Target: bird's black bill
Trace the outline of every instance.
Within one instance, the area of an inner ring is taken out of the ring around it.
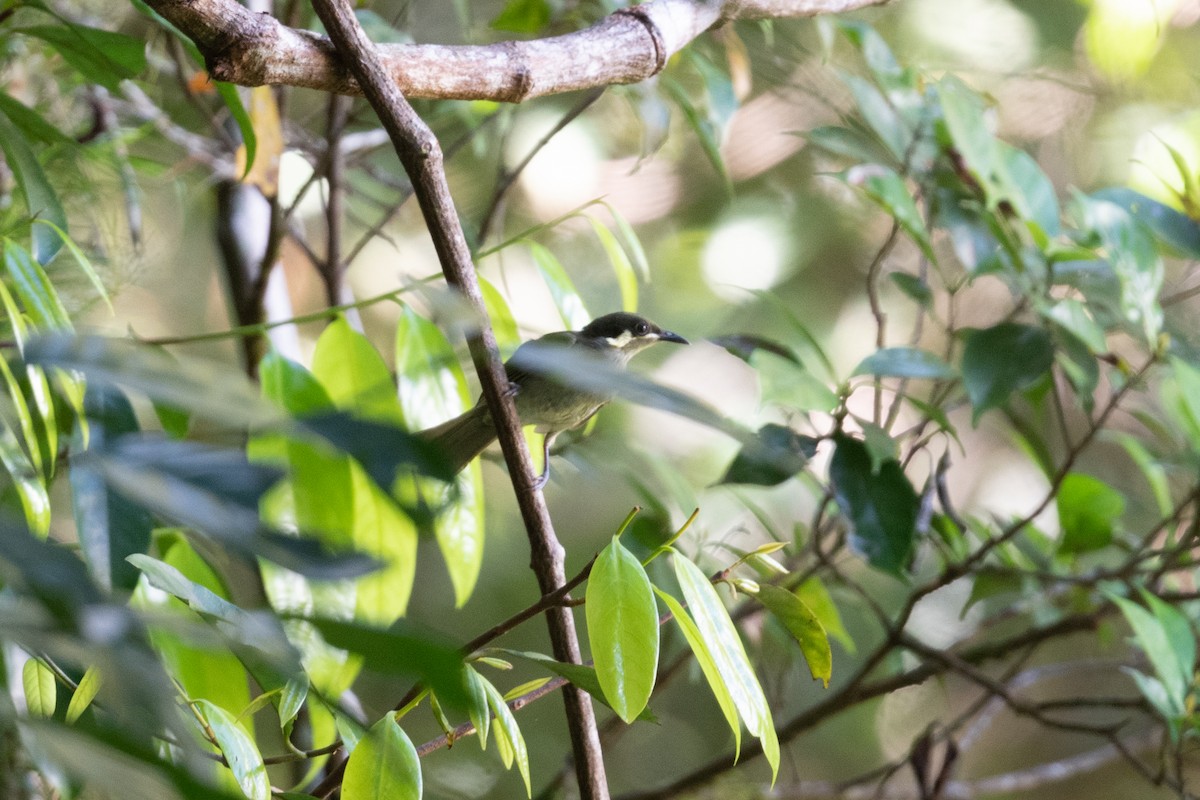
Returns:
[[[662,331],[659,335],[659,341],[676,343],[681,344],[689,344],[688,340],[681,336],[671,331]]]

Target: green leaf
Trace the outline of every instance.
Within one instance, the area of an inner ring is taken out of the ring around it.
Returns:
[[[741,737],[741,727],[737,710],[730,689],[717,666],[712,653],[697,625],[679,601],[656,587],[652,587],[656,595],[665,603],[693,653],[726,721],[733,733],[735,741],[735,760],[740,753]]]
[[[620,292],[623,310],[630,312],[636,311],[638,304],[638,282],[632,263],[627,254],[611,231],[600,222],[590,215],[586,215],[607,256],[614,273]]]
[[[866,195],[892,217],[895,221],[913,240],[930,261],[936,260],[925,223],[903,178],[891,169],[875,164],[853,168],[845,173],[845,180],[851,185],[860,187]]]
[[[1054,358],[1054,349],[1051,337],[1045,330],[1017,323],[1003,323],[992,328],[970,330],[966,334],[961,366],[965,388],[974,409],[973,420],[976,424],[981,415],[989,409],[1003,405],[1013,392],[1027,388],[1049,372]]]
[[[1087,552],[1103,548],[1112,542],[1114,527],[1125,510],[1126,502],[1123,495],[1099,479],[1080,473],[1073,472],[1065,476],[1056,495],[1056,503],[1062,537],[1059,547],[1059,553],[1070,554]]]
[[[111,91],[118,91],[120,80],[137,77],[146,67],[145,42],[141,39],[105,30],[74,24],[23,27],[19,30],[24,34],[41,39],[49,44],[62,55],[65,60],[91,82],[102,84]]]
[[[467,710],[469,719],[476,730],[481,749],[486,750],[490,729],[491,715],[488,702],[488,695],[484,685],[485,681],[472,665],[468,664],[466,668],[468,701]]]
[[[510,768],[515,762],[524,782],[528,797],[532,797],[528,752],[525,742],[514,715],[500,694],[490,682],[481,678],[484,689],[488,697],[488,703],[495,717],[495,723],[492,727],[497,743],[497,749],[506,768]]]
[[[45,120],[37,111],[27,107],[5,92],[0,92],[0,113],[8,117],[26,137],[47,145],[64,145],[73,146],[76,141]]]
[[[481,276],[479,282],[485,305],[485,309],[491,322],[496,338],[498,347],[505,356],[510,355],[521,344],[521,339],[515,319],[504,297],[492,283]]]
[[[236,85],[220,81],[213,81],[213,86],[226,108],[237,125],[245,151],[245,167],[242,176],[248,175],[253,166],[257,152],[257,136],[252,119],[241,98]]]
[[[602,205],[608,210],[624,243],[624,251],[628,256],[643,281],[650,282],[651,276],[649,262],[640,240],[633,228],[623,215],[610,203],[601,200]]]
[[[902,164],[912,140],[912,133],[902,118],[879,90],[870,82],[854,75],[844,74],[842,78],[853,96],[857,109],[871,131],[886,147],[890,156],[889,161],[897,165]]]
[[[195,706],[204,718],[215,737],[218,745],[242,791],[251,800],[270,800],[271,788],[263,758],[254,742],[229,711],[202,699],[194,701]]]
[[[1006,195],[1024,221],[1036,224],[1045,236],[1056,237],[1061,229],[1059,204],[1053,184],[1037,162],[1025,151],[998,140],[995,145],[1005,183]]]
[[[344,318],[339,316],[329,324],[318,339],[313,358],[313,373],[324,387],[336,406],[365,419],[379,421],[403,426],[404,421],[395,386],[387,366],[380,354],[364,335],[354,330]]]
[[[70,330],[72,326],[69,317],[48,277],[38,261],[33,258],[30,253],[11,239],[4,239],[3,245],[5,270],[11,279],[17,296],[21,301],[23,308],[35,327],[43,330],[54,329]]]
[[[871,565],[899,576],[906,567],[913,551],[919,499],[897,460],[886,460],[877,471],[873,470],[871,456],[866,446],[858,440],[838,435],[835,439],[835,450],[830,465],[830,478],[838,505],[851,523],[850,541],[855,550],[865,556]]]
[[[682,111],[686,122],[696,136],[704,153],[725,185],[727,193],[732,193],[732,181],[720,150],[720,137],[715,125],[696,106],[689,97],[686,91],[678,82],[665,77],[660,79],[661,86]]]
[[[29,714],[36,717],[53,717],[56,708],[57,688],[54,673],[39,659],[32,657],[26,660],[22,668],[22,682],[26,706]]]
[[[796,594],[773,584],[761,584],[755,597],[779,619],[798,642],[814,680],[820,680],[827,689],[832,673],[832,654],[826,632],[815,614]]]
[[[413,428],[427,428],[461,414],[470,403],[466,379],[452,346],[437,326],[406,306],[401,315],[396,334],[396,362],[400,404],[405,418]],[[456,606],[461,607],[471,596],[482,565],[484,546],[484,506],[481,468],[477,462],[470,465],[455,478],[456,492],[433,521],[434,532],[455,589]]]
[[[794,590],[796,595],[811,609],[828,635],[837,640],[848,653],[853,654],[857,651],[855,642],[846,629],[840,613],[824,583],[815,576],[806,580]]]
[[[1165,715],[1169,720],[1182,715],[1185,711],[1186,698],[1191,682],[1191,670],[1185,675],[1181,672],[1176,653],[1166,629],[1160,619],[1131,600],[1115,596],[1110,597],[1125,617],[1134,633],[1137,643],[1145,653],[1165,691],[1167,703]]]
[[[953,146],[977,181],[986,188],[993,186],[997,159],[996,141],[987,127],[984,101],[980,96],[953,74],[948,74],[937,83],[937,94],[942,108],[943,118]],[[993,193],[989,192],[989,199],[993,204],[997,199]]]
[[[610,708],[612,706],[601,685],[596,669],[591,666],[561,662],[541,653],[506,649],[500,649],[494,652],[531,661],[544,667],[552,673],[568,680],[576,687],[585,691],[597,701]],[[647,705],[636,718],[641,721],[658,723],[658,719]],[[514,693],[510,689],[509,696]]]
[[[53,231],[72,256],[80,269],[88,279],[98,295],[106,304],[110,312],[113,312],[113,307],[107,290],[94,266],[86,255],[64,230],[49,219],[39,218],[33,220],[34,230],[39,226],[46,227]]]
[[[879,350],[864,359],[855,369],[852,374],[857,375],[874,375],[878,377],[898,377],[902,378],[943,380],[957,377],[956,371],[935,354],[917,348],[907,347],[892,347]]]
[[[567,329],[580,331],[591,319],[575,286],[557,258],[549,249],[535,242],[530,242],[529,246],[536,266],[550,292],[555,305]]]
[[[0,147],[24,198],[29,218],[46,219],[65,231],[67,226],[66,215],[57,194],[47,178],[38,160],[25,137],[6,115],[0,115]],[[62,241],[50,228],[36,227],[32,229],[33,241],[33,259],[40,264],[47,264],[61,248]]]
[[[51,334],[31,340],[25,350],[26,362],[81,372],[91,380],[108,385],[124,386],[143,393],[152,399],[220,421],[228,426],[255,429],[274,423],[284,423],[287,419],[275,406],[259,397],[257,389],[251,387],[244,375],[225,366],[198,360],[176,361],[158,349],[136,345],[126,340]]]
[[[402,620],[384,628],[347,621],[324,618],[306,618],[322,635],[329,644],[363,656],[365,667],[381,673],[405,675],[418,678],[435,692],[442,703],[452,708],[466,708],[468,701],[464,663],[458,649],[430,633]]]
[[[720,481],[721,485],[735,483],[768,486],[774,486],[798,474],[816,453],[818,441],[812,437],[795,433],[788,427],[774,423],[768,423],[759,430],[754,438],[744,444]]]
[[[496,30],[518,33],[534,34],[540,31],[548,24],[551,14],[551,9],[547,0],[509,0],[501,12],[491,23],[491,27]]]
[[[1195,664],[1197,653],[1196,634],[1187,616],[1177,608],[1165,602],[1141,586],[1140,594],[1163,629],[1175,657],[1174,661],[1180,683],[1190,692],[1194,682]]]
[[[822,126],[800,133],[808,143],[831,154],[844,157],[858,163],[888,163],[894,160],[884,145],[877,139],[858,127]]]
[[[1154,233],[1159,243],[1165,245],[1179,255],[1195,259],[1200,258],[1200,222],[1175,209],[1128,188],[1109,188],[1093,193],[1092,198],[1113,203],[1121,207]]]
[[[1092,353],[1106,353],[1108,349],[1105,333],[1083,303],[1073,298],[1065,298],[1057,301],[1043,312],[1045,316],[1088,347]]]
[[[1113,202],[1099,198],[1076,195],[1077,215],[1082,226],[1094,232],[1100,239],[1106,259],[1118,279],[1120,290],[1119,298],[1120,310],[1126,322],[1138,330],[1149,345],[1155,343],[1163,324],[1163,312],[1158,298],[1163,286],[1165,268],[1150,230],[1122,207]]]
[[[640,562],[614,537],[596,559],[588,580],[585,607],[589,640],[596,671],[605,697],[617,715],[630,724],[644,709],[652,692],[657,672],[659,644],[657,607],[648,577]]]
[[[1149,452],[1144,443],[1131,434],[1118,431],[1106,431],[1105,435],[1120,444],[1140,471],[1155,497],[1157,512],[1164,517],[1171,515],[1173,507],[1169,481],[1165,467]]]
[[[770,709],[737,630],[719,596],[707,577],[694,563],[675,553],[672,558],[675,574],[698,629],[713,658],[714,665],[728,688],[735,707],[750,733],[760,739],[764,754],[772,770],[772,785],[777,776],[780,756],[778,741]]]
[[[12,429],[7,424],[0,424],[0,461],[9,475],[20,500],[26,523],[31,531],[42,537],[46,536],[49,530],[51,511],[48,489],[39,471],[34,468]]]
[[[342,788],[342,796],[347,800],[418,800],[422,797],[423,784],[419,757],[413,743],[395,720],[393,714],[389,713],[374,724],[354,748],[346,767]]]
[[[93,701],[102,685],[102,679],[96,666],[92,665],[85,672],[71,697],[65,716],[65,721],[69,724],[73,724],[83,714]]]
[[[121,494],[110,491],[101,473],[87,464],[87,459],[77,459],[69,471],[77,533],[83,554],[97,583],[104,588],[131,591],[137,583],[138,570],[125,559],[131,554],[147,552],[150,544],[153,521],[145,509],[131,502]],[[92,447],[102,447],[112,438],[138,431],[138,424],[131,405],[119,390],[89,385],[85,395],[85,412],[90,423]]]
[[[933,301],[933,294],[928,284],[920,278],[911,274],[897,271],[891,272],[888,276],[903,293],[915,301],[923,308],[927,309],[931,308]]]

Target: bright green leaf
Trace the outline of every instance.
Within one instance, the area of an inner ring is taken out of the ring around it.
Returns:
[[[332,321],[318,339],[313,358],[313,373],[323,386],[336,406],[365,419],[401,425],[404,421],[395,386],[387,366],[380,354],[364,335],[354,330],[342,316]]]
[[[920,248],[924,255],[933,262],[935,257],[927,228],[903,178],[889,168],[872,164],[850,169],[845,176],[848,183],[861,188],[867,196],[889,214]]]
[[[636,311],[638,304],[638,285],[633,266],[627,254],[611,231],[591,215],[587,217],[608,258],[618,284],[622,301],[621,308],[629,312]]]
[[[193,702],[203,716],[216,739],[217,743],[241,789],[250,800],[270,800],[271,788],[263,758],[253,740],[239,724],[235,716],[219,706],[202,699]]]
[[[1111,543],[1114,529],[1125,509],[1126,503],[1123,495],[1099,479],[1080,473],[1073,472],[1065,476],[1056,495],[1056,502],[1062,537],[1059,547],[1060,553],[1080,553],[1100,549]]]
[[[625,722],[630,723],[639,715],[649,699],[656,679],[659,644],[657,608],[649,580],[640,562],[614,537],[596,559],[588,580],[585,607],[589,640],[597,674],[605,696],[614,710]]]
[[[65,231],[67,224],[65,212],[55,190],[48,180],[28,141],[7,116],[0,114],[0,147],[24,198],[29,218],[44,218]],[[61,248],[62,241],[53,230],[43,226],[33,228],[33,258],[39,264],[47,264]]]
[[[514,715],[494,686],[488,681],[481,678],[483,687],[488,697],[488,702],[495,719],[492,727],[497,741],[497,749],[506,768],[510,768],[515,761],[524,782],[528,797],[532,797],[528,752],[525,742]]]
[[[358,741],[348,761],[342,785],[342,796],[347,800],[417,800],[421,798],[423,785],[419,756],[409,737],[396,722],[392,714],[388,713],[370,728],[366,735]]]
[[[57,689],[54,673],[40,660],[32,657],[26,660],[22,668],[22,681],[26,706],[30,715],[37,717],[52,717],[56,707]]]
[[[536,265],[548,289],[566,327],[572,330],[582,329],[591,319],[576,288],[556,256],[547,248],[535,242],[530,242],[529,246]]]
[[[795,594],[811,609],[829,636],[837,640],[848,653],[853,654],[857,651],[855,642],[846,629],[839,611],[826,587],[819,577],[814,576],[804,581],[795,591]]]
[[[696,565],[678,554],[672,556],[675,574],[697,627],[713,658],[714,663],[726,685],[740,716],[750,733],[760,739],[764,754],[772,768],[773,784],[778,772],[780,753],[770,708],[743,645],[737,630],[719,596],[707,577]]]
[[[66,712],[65,721],[69,724],[74,723],[91,704],[102,685],[102,679],[97,668],[94,664],[86,670],[73,693]]]

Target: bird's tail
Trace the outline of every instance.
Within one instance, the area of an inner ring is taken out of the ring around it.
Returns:
[[[436,446],[443,454],[456,473],[462,470],[492,442],[496,439],[497,435],[486,406],[482,404],[478,404],[463,414],[434,427],[422,431],[419,435]]]

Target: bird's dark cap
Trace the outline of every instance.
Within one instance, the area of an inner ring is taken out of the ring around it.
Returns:
[[[663,329],[641,316],[627,312],[615,312],[597,318],[582,329],[583,335],[594,338],[616,339],[627,333],[637,337],[647,337],[652,335],[656,340],[684,344],[688,344],[687,340],[678,334]]]

